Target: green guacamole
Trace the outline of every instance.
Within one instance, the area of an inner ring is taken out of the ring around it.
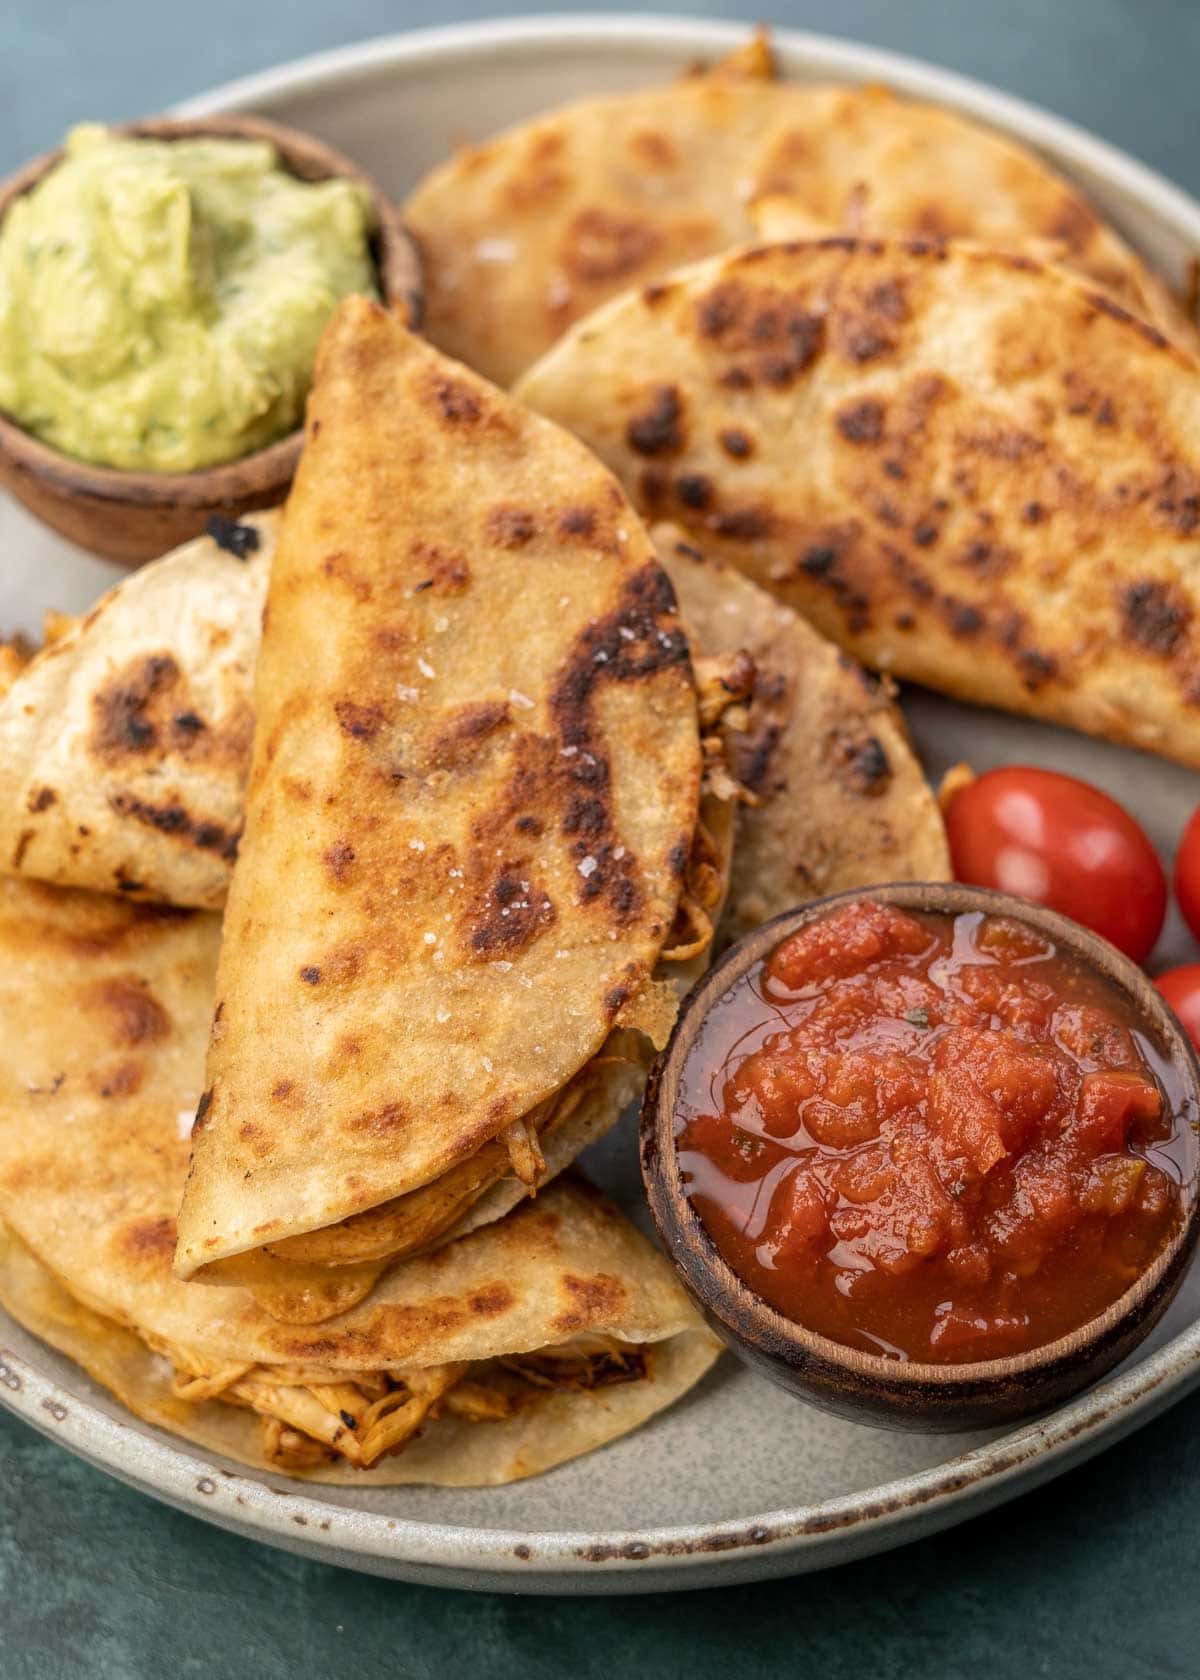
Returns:
[[[161,472],[187,472],[236,459],[279,439],[300,424],[319,337],[336,304],[349,293],[375,294],[369,195],[358,184],[340,180],[305,184],[284,172],[271,145],[239,140],[158,141],[118,137],[99,125],[83,125],[69,134],[65,158],[35,189],[15,202],[0,225],[0,407],[34,435],[71,456],[110,467]]]

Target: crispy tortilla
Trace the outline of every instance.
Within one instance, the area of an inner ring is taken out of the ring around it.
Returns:
[[[1200,765],[1200,364],[1097,292],[1056,268],[971,248],[826,240],[754,248],[693,266],[653,292],[614,301],[573,331],[518,386],[521,399],[575,430],[620,476],[644,512],[678,521],[704,547],[739,566],[862,662],[960,698],[1049,720]]]
[[[253,725],[251,685],[259,638],[259,623],[275,539],[276,515],[260,514],[193,541],[120,582],[30,661],[14,669],[6,694],[0,689],[0,869],[58,883],[211,909],[223,903],[238,841]]]
[[[757,676],[744,731],[734,739],[730,768],[757,803],[741,809],[722,937],[732,940],[761,922],[812,898],[883,881],[950,879],[950,860],[941,814],[888,689],[850,661],[797,614],[729,566],[702,553],[670,525],[652,531],[660,558],[674,583],[685,625],[694,643],[714,653],[744,650],[754,659]]]
[[[205,1394],[226,1393],[243,1406],[259,1406],[273,1426],[311,1416],[327,1428],[322,1441],[273,1443],[277,1463],[333,1476],[365,1435],[364,1419],[340,1443],[337,1398],[357,1415],[393,1375],[417,1399],[427,1384],[470,1404],[475,1385],[497,1387],[484,1365],[598,1337],[650,1354],[625,1382],[583,1396],[550,1390],[550,1410],[509,1371],[497,1391],[522,1400],[494,1424],[490,1445],[476,1443],[460,1413],[430,1422],[412,1457],[385,1459],[373,1473],[380,1480],[495,1481],[532,1473],[623,1432],[681,1392],[712,1361],[712,1347],[664,1261],[602,1197],[564,1180],[512,1215],[398,1270],[354,1311],[314,1328],[278,1325],[241,1290],[195,1287],[173,1277],[174,1216],[186,1168],[190,1113],[201,1076],[220,931],[215,916],[145,906],[11,879],[0,880],[0,1007],[0,1219],[17,1241],[0,1246],[0,1298],[22,1321],[79,1360],[141,1415],[250,1463],[264,1463],[253,1418]],[[673,1338],[681,1344],[660,1360],[656,1345]]]
[[[873,233],[915,237],[968,236],[1022,251],[1040,245],[1173,335],[1195,333],[1164,287],[1115,233],[1103,225],[1079,192],[1032,153],[966,118],[873,88],[803,87],[774,82],[769,53],[761,41],[708,73],[667,86],[581,100],[463,149],[424,178],[407,202],[406,217],[422,248],[426,286],[426,328],[434,343],[500,383],[509,385],[573,323],[619,292],[656,281],[674,268],[754,238],[765,217],[789,220],[787,231]],[[755,204],[775,194],[774,206]]]
[[[427,347],[376,304],[347,300],[323,337],[308,414],[306,445],[273,560],[257,674],[255,745],[239,859],[227,905],[212,1045],[179,1227],[179,1272],[328,1225],[433,1181],[562,1090],[644,989],[669,939],[696,826],[702,772],[695,683],[672,592],[644,529],[613,480],[576,441]]]

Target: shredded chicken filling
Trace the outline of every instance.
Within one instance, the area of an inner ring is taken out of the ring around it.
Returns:
[[[221,1402],[254,1410],[263,1421],[262,1445],[266,1462],[286,1470],[310,1469],[342,1461],[363,1470],[402,1450],[427,1424],[444,1415],[476,1423],[510,1418],[533,1393],[522,1396],[521,1389],[581,1392],[642,1380],[651,1374],[649,1349],[595,1334],[553,1347],[480,1364],[461,1362],[402,1370],[346,1373],[318,1367],[288,1367],[236,1361],[217,1366],[185,1348],[146,1338],[174,1366],[173,1394],[188,1403]]]

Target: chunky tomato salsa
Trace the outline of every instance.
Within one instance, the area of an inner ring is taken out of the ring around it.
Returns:
[[[1194,1169],[1194,1145],[1171,1067],[1135,1024],[1119,992],[1022,922],[980,914],[914,914],[866,901],[840,908],[788,938],[713,1010],[688,1060],[676,1128],[684,1184],[717,1249],[755,1292],[798,1323],[842,1343],[903,1360],[970,1362],[1029,1350],[1079,1327],[1113,1302],[1152,1261],[1182,1219],[1181,1183]]]

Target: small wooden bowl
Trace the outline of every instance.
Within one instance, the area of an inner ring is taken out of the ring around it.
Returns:
[[[98,555],[128,565],[138,565],[200,533],[214,514],[229,517],[281,502],[294,475],[302,445],[301,428],[267,447],[232,462],[188,473],[164,474],[108,468],[80,461],[45,444],[0,412],[0,485],[63,536]],[[114,127],[117,134],[154,139],[225,138],[269,141],[289,172],[305,182],[340,177],[361,182],[371,194],[377,226],[372,244],[382,297],[413,326],[420,325],[421,277],[417,250],[398,213],[367,174],[333,148],[304,133],[252,116],[223,116],[192,119],[149,119]],[[32,161],[0,187],[0,216],[62,159],[61,150]]]
[[[1134,1349],[1159,1320],[1175,1294],[1200,1237],[1200,1179],[1196,1162],[1184,1188],[1184,1217],[1178,1231],[1148,1269],[1105,1312],[1069,1335],[1023,1354],[971,1363],[943,1364],[895,1361],[835,1342],[794,1322],[761,1299],[726,1265],[683,1188],[675,1141],[675,1121],[685,1064],[712,1007],[787,936],[841,904],[867,899],[907,910],[950,913],[978,910],[1024,921],[1109,982],[1124,998],[1141,1028],[1167,1059],[1179,1084],[1179,1120],[1196,1130],[1200,1117],[1200,1064],[1179,1022],[1146,976],[1107,942],[1054,912],[988,889],[941,883],[884,885],[835,895],[773,919],[735,944],[688,996],[671,1039],[651,1073],[642,1109],[641,1154],[643,1176],[656,1226],[684,1284],[718,1334],[748,1365],[822,1409],[859,1421],[900,1429],[938,1431],[1011,1423],[1057,1405],[1103,1375]]]

